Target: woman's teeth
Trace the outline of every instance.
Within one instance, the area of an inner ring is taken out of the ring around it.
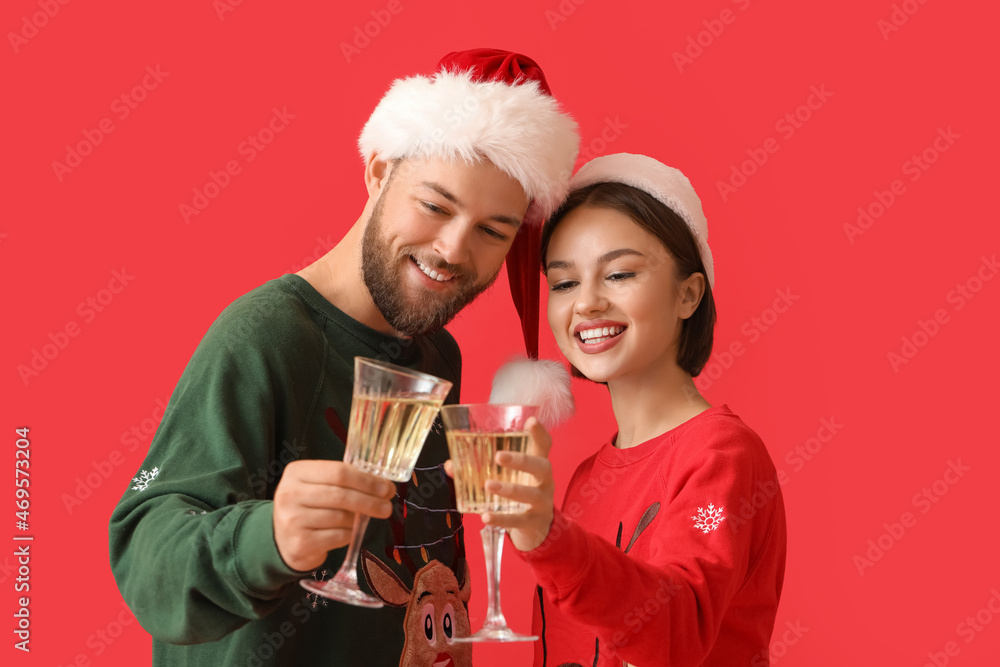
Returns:
[[[578,334],[583,343],[592,344],[603,342],[620,334],[625,330],[625,326],[614,326],[582,330]]]

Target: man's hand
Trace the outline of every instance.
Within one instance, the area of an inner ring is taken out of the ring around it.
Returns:
[[[311,460],[297,460],[287,465],[276,489],[274,498],[273,521],[275,540],[280,554],[287,566],[299,571],[309,571],[321,565],[325,560],[329,551],[344,546],[349,543],[356,512],[379,518],[388,518],[393,510],[390,500],[395,492],[395,485],[391,482],[358,470],[352,466],[341,461]]]
[[[527,504],[525,512],[511,514],[499,513],[488,513],[481,515],[484,524],[506,529],[516,548],[521,551],[533,550],[544,542],[553,520],[554,486],[551,464],[547,457],[551,448],[551,438],[542,424],[533,419],[528,421],[529,444],[527,453],[501,452],[496,453],[496,463],[509,469],[526,472],[534,479],[530,483],[521,485],[493,480],[486,481],[486,490],[490,493]]]

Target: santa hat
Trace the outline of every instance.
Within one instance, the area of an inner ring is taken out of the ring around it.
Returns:
[[[709,285],[714,288],[714,266],[712,254],[708,244],[707,220],[699,198],[687,177],[680,171],[645,155],[618,153],[595,158],[581,167],[570,183],[570,190],[575,191],[597,183],[608,182],[621,183],[639,189],[654,197],[683,219],[692,233],[697,243]]]
[[[520,184],[531,203],[506,259],[511,294],[521,322],[526,351],[530,357],[538,357],[539,279],[538,263],[541,224],[565,198],[579,144],[576,123],[559,108],[538,65],[527,56],[495,49],[477,49],[446,54],[440,61],[434,76],[413,76],[395,81],[372,113],[359,138],[360,153],[365,161],[374,153],[387,160],[410,157],[424,157],[475,162],[486,159]]]
[[[612,182],[625,184],[643,191],[657,199],[680,217],[686,224],[696,240],[709,284],[714,287],[714,264],[708,241],[707,221],[698,196],[683,173],[648,156],[620,153],[595,158],[582,167],[569,183],[571,192],[599,183]],[[559,363],[546,361],[534,362],[518,360],[507,364],[498,371],[494,379],[491,401],[497,403],[514,402],[538,404],[542,406],[539,420],[550,426],[557,424],[574,412],[569,377]]]

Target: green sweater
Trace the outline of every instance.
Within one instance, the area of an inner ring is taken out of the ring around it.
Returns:
[[[296,581],[304,577],[332,578],[347,549],[333,550],[324,566],[311,573],[296,572],[284,564],[275,545],[272,522],[272,498],[285,464],[296,459],[342,459],[351,398],[354,356],[375,357],[446,378],[455,384],[447,403],[458,401],[461,359],[456,341],[445,331],[411,340],[393,338],[370,329],[339,311],[300,277],[286,274],[237,299],[216,320],[194,353],[177,386],[144,463],[112,515],[110,526],[111,565],[121,592],[140,623],[153,637],[154,665],[363,665],[432,664],[449,649],[454,665],[468,664],[471,654],[451,647],[451,633],[467,629],[468,580],[461,517],[456,511],[453,487],[441,468],[448,452],[440,421],[431,431],[410,482],[398,484],[391,519],[370,521],[363,545],[368,552],[359,568],[361,587],[391,602],[380,610],[362,609],[308,594]],[[428,581],[436,596],[453,595],[452,604],[426,605]],[[417,573],[432,571],[413,592]]]

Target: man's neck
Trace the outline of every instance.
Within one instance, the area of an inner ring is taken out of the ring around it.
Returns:
[[[361,264],[361,251],[364,226],[364,214],[334,247],[318,260],[302,269],[296,274],[305,280],[334,306],[355,320],[377,331],[395,336],[399,335],[386,321],[374,303],[362,277]]]

